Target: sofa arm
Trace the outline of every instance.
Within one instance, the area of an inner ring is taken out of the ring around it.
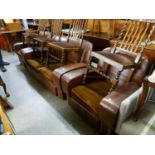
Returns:
[[[14,44],[13,47],[16,53],[18,53],[16,52],[20,50],[24,47],[24,43],[22,42],[18,42]]]
[[[33,58],[33,49],[30,47],[26,47],[28,48],[23,48],[20,50],[21,52],[22,57],[26,60],[26,59],[30,59]]]
[[[71,92],[72,88],[77,87],[75,86],[81,85],[84,73],[86,72],[86,67],[84,68],[82,68],[74,70],[63,75],[61,79],[61,84],[62,90],[67,96],[71,96]]]
[[[65,97],[62,91],[61,80],[61,79],[63,76],[64,75],[72,71],[77,70],[81,68],[85,68],[86,66],[86,64],[84,63],[75,63],[73,64],[69,64],[58,68],[53,71],[53,81],[57,88],[58,92],[58,96],[62,98],[63,98]]]
[[[73,63],[75,64],[71,64],[65,65],[56,69],[53,71],[54,75],[58,77],[59,78],[65,74],[66,73],[77,69],[86,67],[86,64],[84,63]]]
[[[113,91],[105,97],[104,97],[100,103],[99,112],[99,117],[101,121],[101,132],[105,134],[112,134],[114,131],[116,124],[119,112],[120,107],[123,100],[125,99],[138,89],[139,87],[136,83],[132,82],[125,84],[123,84],[119,86]]]

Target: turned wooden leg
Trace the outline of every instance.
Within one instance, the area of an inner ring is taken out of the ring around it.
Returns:
[[[49,67],[49,54],[52,53],[52,48],[49,47],[47,52],[46,55],[46,66]]]
[[[10,95],[7,91],[5,83],[3,83],[2,86],[6,95],[6,97],[9,97]]]
[[[43,55],[44,45],[45,44],[41,43],[41,63],[43,63]]]
[[[62,66],[65,65],[66,61],[66,51],[64,49],[61,54],[62,54],[61,57],[61,62]]]
[[[149,89],[148,82],[146,79],[143,84],[143,88],[142,93],[140,97],[140,99],[138,105],[138,106],[135,112],[134,116],[133,120],[134,118],[134,121],[137,121],[138,119],[139,114],[143,106],[144,106],[146,97]]]
[[[119,80],[120,77],[123,70],[119,70],[121,71],[118,71],[116,76],[112,83],[112,87],[110,89],[108,93],[110,93],[117,87]]]
[[[6,95],[6,97],[9,97],[11,95],[7,92],[6,85],[0,76],[0,84],[3,88],[4,91]]]

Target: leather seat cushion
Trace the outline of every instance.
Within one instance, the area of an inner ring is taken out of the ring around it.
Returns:
[[[91,89],[85,86],[81,85],[79,86],[78,86],[72,89],[71,96],[84,107],[89,111],[95,115],[99,115],[97,113],[98,109],[97,111],[100,102],[103,97]]]
[[[27,59],[27,63],[32,67],[35,69],[37,69],[43,66],[36,60],[34,59]]]
[[[39,72],[48,79],[48,80],[53,81],[53,74],[52,70],[48,69],[50,68],[44,67],[42,67],[38,69]]]

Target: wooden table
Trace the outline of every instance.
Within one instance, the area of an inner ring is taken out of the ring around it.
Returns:
[[[8,30],[0,31],[0,34],[4,34],[6,36],[6,40],[9,47],[9,51],[13,51],[13,49],[10,43],[9,36],[14,33],[19,33],[17,34],[22,33],[26,31],[25,29],[20,29],[18,30]]]
[[[140,99],[138,105],[138,106],[134,115],[134,120],[137,121],[138,119],[138,117],[143,106],[144,106],[146,98],[148,93],[149,87],[154,88],[155,90],[155,71],[154,71],[151,76],[145,78],[143,84],[143,88],[142,93],[140,97]]]

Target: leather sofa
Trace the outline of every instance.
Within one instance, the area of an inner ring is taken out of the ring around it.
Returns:
[[[63,64],[59,63],[51,63],[47,68],[43,61],[43,65],[40,61],[40,53],[34,52],[32,48],[30,47],[28,47],[20,49],[21,48],[20,45],[16,47],[17,49],[16,53],[18,53],[19,58],[21,62],[32,75],[49,90],[54,94],[57,96],[58,94],[57,86],[55,85],[53,75],[53,70],[60,67]],[[86,56],[88,60],[88,58],[89,53],[92,51],[93,44],[88,41],[84,40],[82,45],[82,49],[81,52],[70,52],[66,57],[66,63],[67,65],[76,63],[80,63],[85,62]],[[76,45],[79,42],[76,40],[72,40],[71,42]],[[62,41],[66,41],[64,37]],[[46,55],[45,56],[46,58]]]
[[[64,66],[57,69],[53,71],[54,77],[60,77],[59,78],[59,88],[61,91],[62,95],[67,94],[68,102],[71,107],[81,116],[88,122],[91,124],[99,131],[103,134],[113,134],[117,126],[117,130],[121,126],[121,123],[126,119],[122,118],[122,114],[120,110],[122,106],[125,107],[125,103],[124,101],[134,93],[139,90],[143,81],[144,77],[146,76],[149,65],[148,58],[145,55],[136,69],[134,73],[130,82],[126,82],[130,70],[125,70],[122,74],[118,86],[110,93],[108,93],[109,88],[111,87],[110,83],[106,80],[93,80],[92,82],[83,85],[81,82],[83,77],[83,75],[86,70],[85,66],[81,64],[81,68],[75,67],[76,69],[63,73],[64,70],[70,70],[67,68],[71,68],[71,66]],[[110,67],[108,71],[109,76],[113,77],[117,70],[113,67]],[[100,67],[104,69],[104,63],[99,60]],[[105,50],[111,52],[109,48]],[[129,115],[124,116],[127,117]]]

